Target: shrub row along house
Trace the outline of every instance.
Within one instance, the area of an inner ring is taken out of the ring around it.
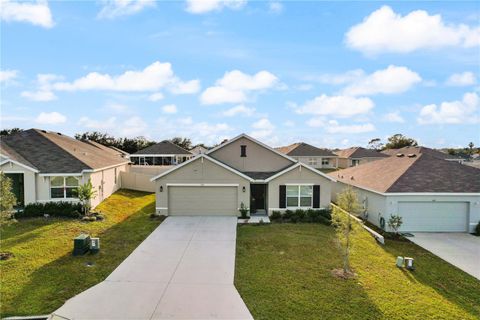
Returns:
[[[69,201],[76,200],[74,191],[77,187],[90,179],[97,193],[97,197],[91,201],[91,205],[94,207],[121,187],[120,172],[128,170],[129,160],[125,158],[125,154],[117,149],[109,148],[94,142],[83,142],[58,133],[35,129],[31,129],[2,138],[0,145],[0,171],[4,172],[6,176],[12,179],[14,192],[19,206],[36,202],[59,201]]]
[[[441,154],[433,153],[424,148],[417,152],[410,150],[405,155],[400,149],[392,156],[360,148],[338,156],[339,167],[343,158],[349,160],[344,164],[349,168],[326,174],[322,172],[327,159],[336,165],[336,157],[326,151],[303,143],[278,149],[274,149],[247,135],[242,134],[210,150],[204,150],[195,156],[184,153],[174,166],[161,166],[162,171],[145,176],[156,196],[156,212],[163,215],[225,215],[238,216],[242,204],[255,214],[270,214],[274,211],[321,208],[329,207],[331,200],[336,200],[336,194],[351,185],[357,193],[363,205],[362,215],[372,223],[383,228],[391,215],[400,215],[403,219],[402,231],[472,232],[480,217],[480,169],[463,165],[455,161],[446,161]],[[2,138],[0,146],[0,170],[12,178],[16,196],[21,205],[36,202],[59,201],[76,201],[73,190],[90,179],[98,195],[92,202],[93,207],[122,186],[142,190],[132,177],[138,178],[126,155],[121,151],[90,141],[82,142],[58,133],[32,129]],[[178,156],[180,151],[167,143],[162,144],[175,152],[143,153],[146,161],[147,155]],[[315,162],[307,158],[316,158]]]

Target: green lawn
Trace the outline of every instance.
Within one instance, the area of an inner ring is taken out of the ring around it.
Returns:
[[[66,300],[105,279],[158,225],[161,221],[150,219],[149,214],[154,212],[154,194],[123,190],[111,196],[99,206],[98,210],[105,214],[107,220],[87,223],[71,219],[50,219],[38,218],[23,220],[1,229],[1,251],[10,251],[16,256],[12,259],[0,262],[1,280],[0,294],[1,302],[1,316],[43,314],[50,313],[63,304]],[[98,254],[76,257],[72,256],[73,238],[82,232],[100,237],[101,249]],[[87,262],[92,262],[94,266],[88,267]]]
[[[342,266],[342,262],[336,242],[333,228],[316,224],[272,224],[261,226],[242,226],[238,227],[235,284],[255,319],[472,319],[480,319],[480,281],[479,281],[410,242],[388,241],[385,246],[378,245],[368,233],[362,232],[356,236],[356,246],[352,254],[352,265],[357,275],[357,279],[345,280],[332,277],[331,270]],[[413,272],[398,269],[395,265],[395,258],[399,255],[414,257],[417,270]]]

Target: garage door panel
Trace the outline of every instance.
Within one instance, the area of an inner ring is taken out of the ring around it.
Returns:
[[[238,194],[237,187],[221,187],[189,186],[177,186],[168,188],[169,196],[169,215],[237,215],[237,200]]]
[[[398,213],[403,219],[402,231],[433,232],[464,232],[467,230],[468,210],[468,202],[430,202],[398,202]]]

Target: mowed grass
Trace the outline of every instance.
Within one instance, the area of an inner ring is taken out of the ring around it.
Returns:
[[[480,319],[480,281],[474,278],[412,243],[387,240],[386,246],[378,245],[370,235],[363,231],[355,237],[355,245],[351,258],[351,264],[357,275],[356,279],[345,280],[336,278],[331,275],[331,269],[342,267],[342,260],[333,228],[328,226],[313,224],[273,224],[261,226],[242,226],[238,228],[235,284],[255,319],[459,319]],[[394,265],[397,255],[414,257],[417,268],[414,272],[399,269]]]
[[[162,221],[150,219],[149,214],[154,212],[154,194],[125,190],[119,190],[96,208],[107,216],[104,221],[91,222],[87,223],[71,219],[49,219],[39,218],[27,219],[1,229],[1,252],[10,251],[16,256],[9,260],[0,262],[1,280],[0,294],[1,316],[20,315],[47,314],[57,309],[68,299],[105,279]],[[100,237],[101,249],[98,254],[81,256],[72,256],[73,238],[83,232],[87,233],[94,237]],[[90,262],[94,266],[86,266]]]

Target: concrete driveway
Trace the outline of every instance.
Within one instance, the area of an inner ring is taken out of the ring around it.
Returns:
[[[414,237],[407,238],[411,241],[431,252],[439,257],[480,280],[480,237],[476,237],[467,233],[414,233]]]
[[[249,319],[253,318],[233,284],[234,274],[237,217],[168,217],[147,239],[102,282],[67,301],[67,302],[53,314],[70,319]]]

